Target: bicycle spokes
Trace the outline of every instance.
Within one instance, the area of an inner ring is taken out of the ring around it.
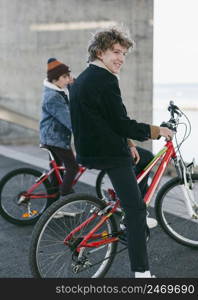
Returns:
[[[15,170],[6,175],[1,186],[0,194],[1,200],[1,210],[4,216],[11,222],[16,223],[27,224],[37,220],[46,208],[48,204],[48,186],[45,182],[37,184],[34,190],[30,193],[29,191],[33,185],[34,186],[37,179],[41,173],[36,170],[25,168]]]
[[[54,277],[58,276],[69,277],[97,277],[104,272],[110,263],[115,246],[111,241],[116,241],[119,239],[114,236],[115,229],[113,229],[111,219],[104,214],[98,215],[102,210],[98,204],[84,199],[65,204],[53,213],[44,227],[40,235],[39,242],[36,253],[38,269],[43,277]]]

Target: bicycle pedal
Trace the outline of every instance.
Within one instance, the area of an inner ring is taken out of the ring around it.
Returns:
[[[103,231],[101,235],[103,239],[106,239],[109,235],[107,231]]]
[[[31,213],[25,212],[27,213],[22,214],[22,218],[28,218],[33,216],[39,213],[38,212],[37,210],[32,210]]]

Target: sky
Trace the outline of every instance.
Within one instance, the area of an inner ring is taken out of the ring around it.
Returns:
[[[154,0],[154,75],[154,83],[198,83],[198,0]]]

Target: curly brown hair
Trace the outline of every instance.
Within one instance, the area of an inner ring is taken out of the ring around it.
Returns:
[[[89,45],[88,46],[88,54],[89,52],[88,62],[91,62],[97,59],[98,55],[98,52],[102,51],[102,52],[107,50],[108,49],[112,49],[113,45],[117,43],[128,50],[131,47],[133,47],[133,41],[132,41],[127,33],[116,28],[112,28],[97,32],[90,41]]]

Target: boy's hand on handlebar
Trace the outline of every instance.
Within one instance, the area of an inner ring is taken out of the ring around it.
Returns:
[[[162,136],[166,138],[166,140],[172,140],[174,133],[173,131],[166,127],[160,127],[160,136]]]

